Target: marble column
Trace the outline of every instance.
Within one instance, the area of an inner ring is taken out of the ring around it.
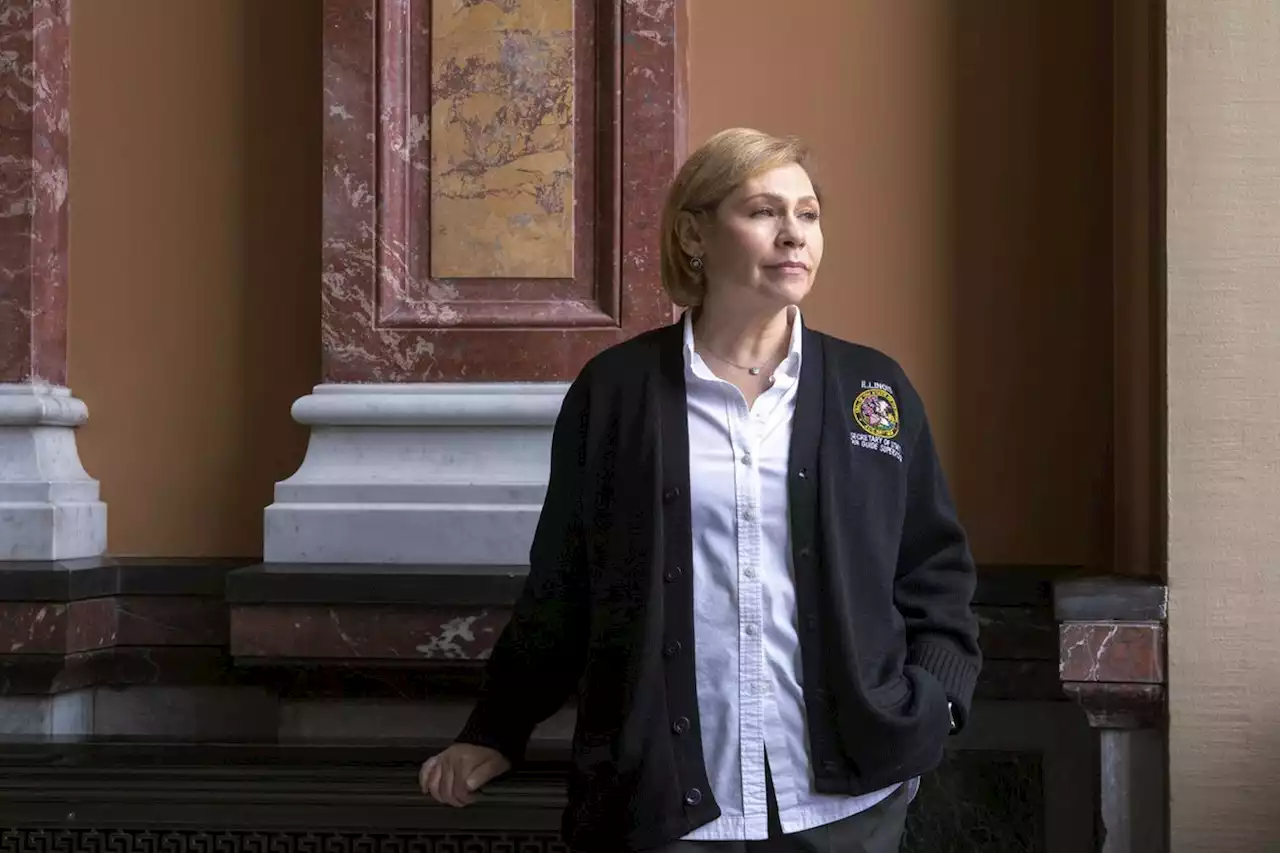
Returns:
[[[1065,692],[1081,705],[1099,738],[1099,804],[1101,853],[1162,853],[1167,850],[1167,678],[1166,648],[1169,590],[1160,582],[1113,577],[1061,580],[1054,587],[1055,615],[1059,622],[1059,673]]]
[[[0,298],[0,560],[57,560],[101,555],[106,549],[106,507],[99,499],[98,484],[82,469],[73,430],[87,419],[86,406],[67,389],[68,179],[70,0],[10,0],[0,16],[0,83],[6,95],[0,102]]]
[[[325,0],[324,63],[323,384],[294,405],[293,416],[313,430],[309,450],[297,474],[277,486],[275,501],[266,511],[264,552],[267,563],[399,563],[522,566],[546,485],[550,432],[567,385],[586,360],[605,347],[671,319],[658,274],[658,223],[665,187],[678,164],[685,135],[682,60],[684,3],[634,0],[481,0],[464,4],[426,0]]]

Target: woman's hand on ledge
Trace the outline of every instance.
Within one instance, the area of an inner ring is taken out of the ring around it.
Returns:
[[[491,748],[470,744],[456,743],[424,762],[419,774],[419,782],[423,792],[438,802],[455,807],[462,807],[474,802],[474,793],[491,780],[511,769],[511,762],[501,753]]]

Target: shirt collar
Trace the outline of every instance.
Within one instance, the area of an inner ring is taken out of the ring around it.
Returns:
[[[791,317],[791,333],[788,352],[776,371],[791,376],[798,376],[802,359],[803,321],[799,306],[792,306],[788,308]],[[693,330],[692,309],[686,309],[683,314],[683,329],[684,357],[686,366],[693,366],[696,355],[699,362],[701,358],[696,354]]]

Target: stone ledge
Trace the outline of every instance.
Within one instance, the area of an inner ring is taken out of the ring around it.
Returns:
[[[228,685],[235,679],[228,653],[229,632],[224,590],[227,571],[245,564],[245,560],[182,560],[93,558],[73,561],[0,563],[0,696],[47,696],[99,686],[126,687],[169,685],[193,686]]]
[[[227,572],[253,562],[245,559],[185,559],[100,557],[77,560],[0,562],[0,601],[24,601],[65,602],[115,595],[223,597]]]
[[[1054,603],[1055,617],[1061,621],[1147,621],[1162,622],[1167,619],[1168,593],[1165,584],[1142,579],[1123,577],[1077,577],[1063,579],[1054,584]]]
[[[34,696],[53,695],[86,688],[104,686],[121,688],[146,685],[185,686],[227,685],[236,681],[230,659],[222,648],[175,647],[117,647],[79,653],[58,654],[0,655],[0,696]]]
[[[1165,721],[1167,587],[1158,582],[1130,577],[1064,578],[1054,588],[1055,616],[1064,620],[1059,629],[1059,672],[1064,692],[1082,706],[1094,728],[1111,729],[1163,728]]]
[[[508,608],[445,607],[418,605],[339,606],[286,604],[280,605],[232,606],[230,621],[231,654],[238,659],[251,658],[320,659],[378,661],[485,660],[509,619]]]
[[[476,806],[461,811],[429,803],[417,789],[416,774],[421,762],[444,743],[393,746],[354,743],[317,746],[147,744],[122,740],[115,743],[38,745],[0,748],[0,826],[121,826],[173,827],[192,826],[357,829],[375,827],[557,831],[564,802],[563,767],[568,754],[561,750],[532,753],[526,767],[491,786]]]
[[[74,561],[0,564],[0,644],[0,695],[45,695],[96,686],[177,685],[262,686],[282,697],[370,697],[421,698],[440,691],[475,692],[483,664],[523,585],[527,571],[524,566],[276,564],[239,560],[94,559]],[[976,692],[979,699],[1065,701],[1059,682],[1058,627],[1052,616],[1052,580],[1073,570],[1026,567],[982,567],[976,599],[986,663]]]
[[[261,563],[237,569],[225,576],[226,600],[233,605],[286,604],[365,605],[372,604],[459,606],[511,605],[516,600],[527,576],[527,566],[464,566]]]

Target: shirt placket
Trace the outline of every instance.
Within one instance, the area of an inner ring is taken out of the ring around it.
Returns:
[[[767,687],[763,648],[763,598],[761,582],[763,533],[760,516],[760,479],[757,459],[762,431],[756,418],[752,417],[740,395],[729,411],[730,433],[735,459],[735,493],[739,534],[737,539],[739,635],[740,747],[743,772],[743,813],[749,833],[767,832],[767,796],[764,777],[765,748],[764,743],[764,699]]]

